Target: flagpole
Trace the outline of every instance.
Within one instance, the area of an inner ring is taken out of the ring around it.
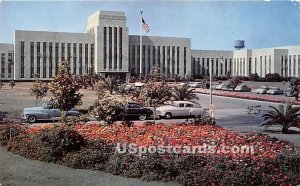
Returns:
[[[140,81],[142,78],[142,15],[143,11],[139,11],[141,12],[140,21]]]

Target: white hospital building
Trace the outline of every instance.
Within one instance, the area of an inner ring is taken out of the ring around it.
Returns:
[[[149,74],[153,66],[158,66],[161,72],[168,77],[178,74],[183,77],[189,75],[197,75],[208,76],[210,65],[214,76],[224,76],[229,74],[233,76],[248,76],[252,73],[256,73],[262,77],[269,73],[278,73],[282,76],[287,77],[300,77],[300,46],[290,46],[260,49],[244,49],[231,51],[211,50],[197,50],[191,49],[191,38],[186,38],[155,36],[143,36],[142,43],[142,66],[140,66],[140,37],[137,35],[129,35],[129,29],[126,25],[126,17],[125,12],[109,11],[99,11],[88,17],[86,33],[49,32],[41,31],[30,31],[16,30],[14,36],[14,44],[0,44],[0,52],[1,56],[0,69],[0,80],[9,80],[13,79],[18,81],[33,80],[36,78],[47,80],[52,78],[57,74],[59,64],[64,60],[70,61],[71,72],[75,75],[86,75],[95,73],[103,76],[116,75],[122,78],[128,78],[133,75],[139,75],[141,69],[143,76]]]

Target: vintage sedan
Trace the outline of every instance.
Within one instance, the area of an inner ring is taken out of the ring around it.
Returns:
[[[23,120],[24,118],[26,122],[33,123],[37,121],[44,120],[54,121],[55,120],[60,120],[61,118],[61,113],[60,109],[54,107],[54,105],[50,102],[46,102],[48,103],[44,103],[41,107],[36,107],[24,108],[23,113]],[[78,110],[73,108],[67,112],[66,117],[71,116],[78,116],[81,114]]]
[[[173,117],[197,117],[202,116],[205,112],[205,110],[201,108],[201,106],[191,102],[187,101],[174,101],[169,105],[164,105],[160,107],[157,108],[157,113],[162,117],[166,117],[164,118],[169,119]]]
[[[251,91],[251,87],[250,89],[246,84],[240,84],[242,85],[237,85],[234,90],[240,92],[250,92]]]
[[[259,94],[266,94],[269,89],[269,86],[262,86],[257,89],[254,89],[253,92]]]
[[[153,115],[153,111],[149,108],[146,108],[144,107],[138,103],[134,102],[128,102],[125,106],[125,111],[124,113],[120,115],[120,119],[126,119],[135,118],[139,118],[140,120],[144,120],[149,117]]]
[[[199,82],[192,82],[194,83],[190,83],[189,86],[189,87],[196,88],[202,88],[203,87],[203,83]]]
[[[283,92],[280,88],[276,87],[270,87],[268,91],[267,90],[266,94],[273,95],[278,95],[283,94]]]

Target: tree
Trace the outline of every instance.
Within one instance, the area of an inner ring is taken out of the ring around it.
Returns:
[[[48,88],[49,90],[47,83],[43,83],[43,82],[39,80],[35,80],[37,81],[33,82],[33,86],[30,88],[30,92],[31,96],[35,97],[35,105],[37,106],[38,101],[40,101],[43,97],[47,96]]]
[[[300,90],[299,85],[300,87],[300,79],[296,78],[290,80],[291,89],[291,93],[294,98],[295,96],[295,101],[298,101],[299,94]]]
[[[99,82],[99,86],[98,89],[104,89],[109,91],[111,95],[115,89],[115,78],[110,76],[107,76],[109,77],[105,78]]]
[[[90,114],[97,117],[100,120],[98,121],[104,120],[105,122],[106,123],[110,125],[111,124],[118,119],[121,114],[125,112],[125,101],[120,101],[112,97],[111,96],[100,91],[98,93],[98,98],[90,109]]]
[[[230,84],[233,85],[237,85],[241,83],[242,82],[238,76],[234,76],[236,77],[232,77],[229,81]]]
[[[172,93],[172,98],[173,98],[178,101],[179,100],[183,100],[181,101],[185,100],[196,99],[198,100],[199,99],[196,95],[196,94],[192,92],[196,89],[189,89],[188,86],[184,85],[185,86],[178,86],[174,87],[174,89]]]
[[[67,61],[63,61],[59,68],[58,74],[54,77],[54,80],[50,83],[49,88],[49,90],[52,94],[50,99],[56,107],[57,107],[62,111],[61,115],[62,119],[62,122],[65,122],[67,111],[73,108],[78,105],[82,104],[81,100],[82,96],[83,95],[79,93],[79,89],[81,88],[80,84],[73,78],[70,72],[69,62]]]
[[[300,113],[300,107],[292,107],[292,105],[291,104],[287,104],[285,107],[282,105],[280,105],[280,108],[277,108],[273,106],[268,106],[273,109],[267,113],[262,115],[262,117],[264,121],[261,125],[262,126],[268,126],[277,125],[281,125],[282,129],[282,133],[286,134],[287,133],[290,131],[288,129],[291,127],[296,127],[300,128],[300,117],[299,119]]]

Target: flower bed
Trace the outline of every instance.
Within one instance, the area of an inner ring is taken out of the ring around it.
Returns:
[[[175,124],[167,125],[163,124],[151,125],[142,125],[129,127],[118,124],[114,124],[110,126],[92,125],[74,125],[73,127],[61,126],[52,126],[34,127],[24,130],[21,135],[11,139],[7,142],[6,147],[13,152],[29,158],[56,163],[76,168],[88,168],[107,171],[106,172],[118,175],[141,178],[145,180],[155,180],[176,181],[185,185],[240,185],[244,184],[251,185],[296,185],[300,183],[300,155],[296,148],[291,144],[286,142],[277,140],[268,136],[254,133],[247,133],[240,134],[233,131],[215,126],[205,125],[201,126],[182,124]],[[116,143],[129,144],[136,144],[137,147],[145,147],[170,145],[173,146],[200,146],[204,144],[215,146],[217,150],[215,153],[192,153],[172,154],[146,153],[140,156],[136,153],[121,153],[116,150]],[[223,146],[241,146],[243,145],[254,146],[254,153],[248,154],[236,154],[231,152],[226,154],[221,153],[220,148]]]
[[[266,101],[280,103],[285,103],[289,100],[275,96],[269,95],[256,95],[249,93],[231,92],[219,90],[212,90],[212,94],[214,95],[221,96],[238,98],[254,100],[262,101]],[[210,92],[209,89],[197,89],[196,93],[207,94],[211,93]],[[291,102],[293,104],[295,104],[300,105],[300,101],[288,101]]]

